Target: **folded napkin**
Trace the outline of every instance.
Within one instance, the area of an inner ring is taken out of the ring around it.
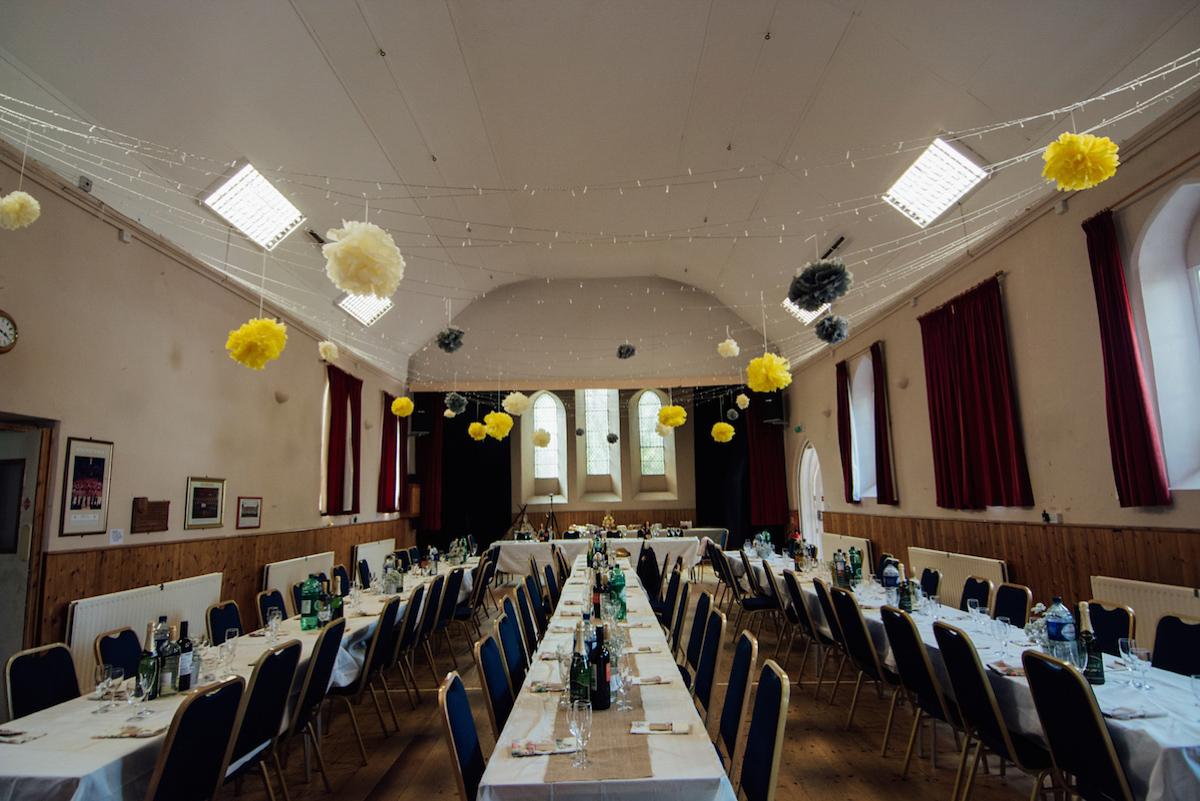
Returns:
[[[563,610],[559,612],[559,616],[566,617],[581,617],[581,612],[578,610]]]
[[[122,726],[116,729],[112,729],[93,736],[93,739],[122,738],[147,738],[157,736],[166,732],[170,724],[158,726],[138,726],[134,725]]]
[[[638,646],[626,648],[622,651],[622,654],[630,654],[634,655],[639,654],[655,654],[663,652],[661,649],[653,646]]]
[[[1020,666],[1015,666],[1003,661],[996,661],[987,663],[988,668],[1002,675],[1013,677],[1023,677],[1026,675],[1024,667]]]
[[[578,750],[578,746],[574,737],[546,740],[513,740],[511,746],[511,753],[513,757],[522,757],[543,755],[572,753]]]
[[[32,733],[8,729],[0,729],[0,743],[11,744],[19,744],[40,738],[45,736],[45,732],[39,733]]]
[[[634,678],[633,683],[636,686],[661,685],[670,684],[670,679],[659,676],[640,676]]]
[[[530,687],[530,691],[534,693],[553,693],[562,692],[564,688],[563,684],[559,682],[539,681],[531,681]]]
[[[542,661],[557,661],[557,652],[541,652],[539,655],[539,659]]]
[[[630,623],[625,627],[633,629],[636,628],[653,628],[652,624],[644,622],[637,622],[635,623]]]
[[[562,604],[566,606],[581,606],[583,602],[576,600],[563,600]]]
[[[691,723],[684,721],[654,722],[641,721],[632,722],[630,733],[635,734],[689,734],[691,730]]]
[[[1166,712],[1150,712],[1144,709],[1135,709],[1127,707],[1118,707],[1110,710],[1102,710],[1104,716],[1113,719],[1124,720],[1166,717]]]
[[[575,628],[574,626],[560,625],[552,625],[548,627],[550,633],[569,633],[574,632]]]

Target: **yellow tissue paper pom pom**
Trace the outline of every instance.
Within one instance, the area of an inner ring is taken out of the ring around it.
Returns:
[[[687,416],[686,412],[681,406],[675,405],[661,407],[658,416],[659,423],[672,428],[681,426],[685,423]]]
[[[400,397],[395,399],[391,405],[391,410],[393,414],[399,417],[406,417],[412,414],[414,410],[414,403],[411,398],[405,397]]]
[[[711,432],[712,438],[717,442],[721,443],[728,442],[733,438],[735,431],[731,424],[724,422],[718,422],[713,425]]]
[[[1090,188],[1113,176],[1119,163],[1117,154],[1118,146],[1106,137],[1098,137],[1088,134],[1063,133],[1057,140],[1049,145],[1043,155],[1045,165],[1042,174],[1045,179],[1056,181],[1058,190],[1078,190]]]
[[[510,432],[514,424],[513,418],[508,413],[492,411],[485,415],[484,419],[486,435],[490,436],[498,440],[503,440]]]
[[[40,217],[40,204],[34,197],[23,191],[14,191],[0,198],[0,228],[11,230],[30,225]]]
[[[226,345],[231,358],[252,369],[259,370],[263,369],[268,361],[276,359],[282,352],[287,342],[287,330],[285,325],[272,319],[256,318],[250,320],[239,328],[230,332]]]
[[[486,427],[483,423],[477,422],[472,422],[468,428],[468,432],[472,439],[479,441],[483,440],[487,435]]]
[[[790,364],[787,360],[779,356],[768,352],[761,357],[752,360],[747,368],[749,388],[753,391],[760,392],[769,392],[779,390],[791,384]]]

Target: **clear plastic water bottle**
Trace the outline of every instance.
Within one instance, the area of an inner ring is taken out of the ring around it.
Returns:
[[[888,604],[894,607],[899,607],[899,594],[900,572],[894,561],[888,560],[885,564],[881,577],[883,586],[888,599]]]
[[[1071,652],[1075,647],[1076,628],[1074,619],[1070,611],[1062,602],[1061,597],[1055,596],[1050,607],[1044,615],[1046,626],[1049,654],[1054,657],[1065,660],[1070,662]]]

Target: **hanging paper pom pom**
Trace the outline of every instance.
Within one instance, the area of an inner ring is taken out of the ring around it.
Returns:
[[[465,411],[467,407],[467,399],[462,395],[456,392],[451,392],[445,396],[444,404],[448,410],[452,411],[457,415]]]
[[[818,321],[814,329],[816,334],[819,339],[831,345],[840,343],[848,337],[848,320],[844,317],[832,315],[827,316]]]
[[[492,411],[485,415],[484,421],[486,428],[485,434],[499,440],[503,440],[510,432],[514,424],[513,418],[508,413]]]
[[[449,326],[437,334],[436,339],[436,343],[445,353],[453,353],[462,347],[464,334],[463,330],[453,326]]]
[[[681,406],[675,405],[670,405],[660,408],[658,416],[659,423],[673,428],[683,425],[687,417],[686,411]]]
[[[711,432],[712,438],[717,442],[722,443],[731,441],[735,432],[733,426],[724,422],[718,422],[713,425]]]
[[[634,346],[626,343],[619,346],[617,350],[617,356],[621,359],[627,359],[633,357],[637,351]]]
[[[752,360],[747,368],[749,389],[756,392],[769,392],[779,390],[791,384],[790,364],[787,360],[777,355],[767,352],[761,357]]]
[[[457,416],[455,412],[448,408],[443,411],[443,416],[448,419],[451,419]]]
[[[514,416],[520,416],[530,408],[530,400],[527,396],[520,392],[512,392],[503,399],[502,405],[505,411]]]
[[[550,443],[551,437],[550,433],[544,429],[538,429],[533,432],[531,437],[532,443],[535,447],[545,447]]]
[[[368,222],[354,221],[343,221],[343,229],[329,229],[326,235],[327,243],[321,249],[327,260],[326,271],[333,284],[344,291],[357,295],[373,295],[384,299],[394,294],[403,275],[405,262],[391,235],[378,226]]]
[[[287,330],[285,325],[272,319],[256,318],[250,320],[239,328],[230,332],[226,344],[226,348],[234,360],[252,369],[259,370],[263,369],[268,361],[278,358],[286,345],[287,337]]]
[[[34,197],[23,191],[14,191],[0,199],[0,228],[12,230],[32,224],[40,215],[40,204]]]
[[[400,397],[393,400],[391,406],[391,410],[393,414],[399,417],[408,417],[414,412],[414,404],[411,398],[405,397]]]
[[[575,432],[576,436],[583,436],[585,433],[585,429],[582,427],[576,427]]]
[[[1043,154],[1045,165],[1041,175],[1048,180],[1057,181],[1057,190],[1080,190],[1092,187],[1113,176],[1119,163],[1117,152],[1119,147],[1107,137],[1098,137],[1088,134],[1063,133],[1057,140],[1049,145]]]
[[[655,424],[655,429],[656,433],[661,437],[667,437],[671,432],[671,427],[660,422]]]
[[[730,358],[738,356],[740,352],[740,348],[737,342],[731,338],[730,337],[718,344],[717,348],[719,355],[725,358]]]
[[[821,260],[807,264],[793,279],[789,288],[788,299],[806,311],[815,311],[825,304],[830,303],[846,294],[850,286],[853,277],[842,262],[832,260]]]
[[[487,431],[485,425],[479,422],[472,422],[468,428],[468,433],[475,441],[482,441],[487,435]]]
[[[614,444],[618,442],[619,438],[616,433],[610,432],[607,436],[607,442],[610,444]]]
[[[749,406],[750,400],[748,396],[743,393],[739,393],[739,395],[735,397],[735,402],[740,409],[745,410]]]
[[[739,416],[738,410],[734,409],[727,410],[725,415],[727,420],[732,421],[736,421]]]
[[[319,343],[318,347],[320,357],[327,362],[333,362],[339,357],[339,349],[336,343],[326,340]]]

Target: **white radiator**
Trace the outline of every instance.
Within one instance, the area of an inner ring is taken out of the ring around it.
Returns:
[[[68,607],[67,639],[82,692],[93,692],[94,641],[101,634],[125,626],[131,627],[141,642],[145,637],[147,623],[156,622],[160,615],[166,615],[171,626],[187,620],[192,633],[206,631],[205,615],[209,606],[219,602],[223,573],[217,572],[195,577],[73,601]]]
[[[305,580],[310,574],[319,574],[324,573],[326,577],[331,579],[333,566],[334,552],[324,552],[266,564],[264,568],[263,590],[278,589],[284,597],[290,615],[295,615],[299,613],[294,607],[291,588],[294,583]],[[253,620],[257,620],[257,610],[251,610]]]
[[[1091,576],[1092,598],[1128,606],[1135,611],[1135,634],[1139,647],[1153,649],[1157,622],[1163,615],[1174,614],[1200,618],[1200,590],[1187,587],[1102,576]]]
[[[989,579],[992,583],[994,588],[1007,580],[1006,561],[991,558],[913,547],[909,547],[906,568],[911,578],[915,571],[918,581],[924,568],[938,569],[941,573],[939,596],[943,605],[958,608],[965,580],[971,576]]]
[[[863,560],[863,570],[864,576],[875,573],[876,559],[870,540],[863,538],[824,532],[820,534],[821,540],[818,553],[818,559],[826,561],[831,560],[834,553],[839,550],[848,555],[851,546],[865,553]]]
[[[367,560],[372,576],[382,575],[384,561],[387,556],[396,550],[396,545],[394,537],[382,540],[356,545],[354,549],[353,564],[346,566],[353,580],[359,576],[357,566],[360,560]]]

